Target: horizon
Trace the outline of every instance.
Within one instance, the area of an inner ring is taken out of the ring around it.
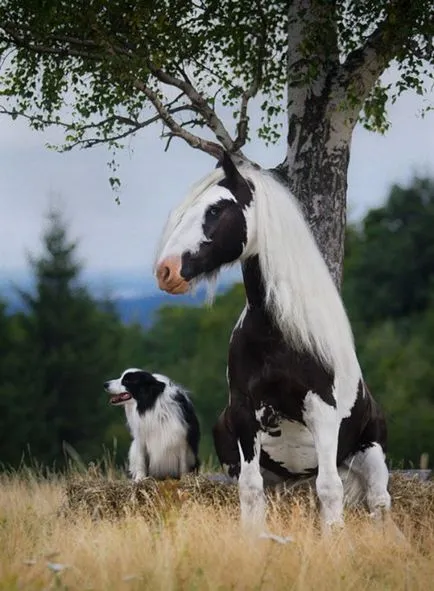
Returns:
[[[132,300],[155,297],[176,303],[178,296],[174,296],[161,291],[152,275],[145,276],[139,269],[134,272],[124,270],[112,271],[95,271],[84,267],[79,276],[80,283],[84,285],[95,299]],[[15,300],[20,297],[16,289],[32,290],[34,286],[34,277],[30,268],[28,269],[16,269],[11,273],[0,270],[0,299]],[[237,282],[241,281],[241,275],[238,266],[220,272],[216,291],[224,290]],[[201,281],[197,291],[201,293],[205,288],[205,283]],[[195,293],[185,294],[194,301]]]

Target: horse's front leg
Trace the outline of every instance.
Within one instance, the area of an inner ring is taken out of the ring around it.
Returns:
[[[317,493],[320,501],[323,530],[326,534],[332,527],[343,527],[343,485],[338,473],[337,464],[337,453],[339,429],[339,421],[336,407],[325,402],[318,394],[309,392],[305,399],[303,418],[313,437],[318,461],[318,474],[316,482]]]
[[[238,482],[242,524],[248,529],[252,527],[261,528],[265,525],[266,506],[262,476],[260,470],[260,434],[255,416],[244,406],[237,405],[236,407],[228,406],[221,414],[213,430],[214,443],[216,451],[223,468],[230,477],[236,477]]]
[[[222,412],[213,428],[213,437],[215,449],[219,460],[225,473],[231,478],[239,479],[240,467],[240,458],[238,446],[238,442],[231,417],[231,407],[227,406]]]
[[[266,504],[259,461],[260,457],[260,434],[257,429],[255,417],[247,409],[227,407],[221,414],[213,430],[215,448],[221,464],[228,475],[237,478],[238,482],[242,524],[247,529],[255,528],[262,529],[265,523]]]
[[[256,419],[250,400],[246,397],[241,400],[237,399],[237,392],[233,396],[235,403],[228,408],[229,414],[225,417],[231,419],[230,424],[233,440],[239,456],[239,466],[238,483],[242,525],[246,529],[261,533],[265,527],[266,507],[263,480],[260,470],[260,455],[261,449],[260,426]]]
[[[265,527],[266,513],[266,502],[259,460],[261,447],[260,438],[260,431],[247,435],[246,434],[239,436],[238,443],[240,458],[240,471],[238,483],[241,513],[241,520],[243,527],[247,530],[252,530],[258,533],[262,533]]]
[[[257,427],[253,430],[252,426],[257,424],[253,417],[252,422],[247,424],[244,431],[239,430],[238,444],[240,459],[240,471],[238,483],[241,513],[241,520],[244,530],[255,535],[259,535],[260,538],[267,539],[283,544],[293,541],[292,537],[282,537],[266,531],[266,500],[264,492],[263,479],[260,470],[261,432]]]

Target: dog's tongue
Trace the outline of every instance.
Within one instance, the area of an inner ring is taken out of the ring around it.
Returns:
[[[111,396],[110,399],[111,404],[116,404],[130,399],[131,397],[131,395],[127,392],[125,392],[120,394]]]

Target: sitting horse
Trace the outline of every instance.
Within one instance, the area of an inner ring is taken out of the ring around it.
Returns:
[[[324,529],[343,525],[343,484],[339,474],[343,467],[358,479],[371,512],[379,517],[390,508],[390,496],[387,489],[389,475],[385,460],[387,432],[384,416],[365,385],[355,351],[352,332],[341,298],[295,198],[272,174],[245,163],[237,167],[226,153],[220,166],[199,183],[180,206],[171,213],[160,241],[155,266],[159,287],[172,294],[183,294],[200,280],[213,278],[222,267],[241,261],[247,303],[232,333],[228,357],[229,402],[214,428],[214,440],[219,459],[230,475],[238,478],[242,522],[263,527],[265,515],[264,479],[284,480],[294,476],[315,475]]]

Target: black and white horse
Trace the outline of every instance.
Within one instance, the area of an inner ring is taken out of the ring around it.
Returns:
[[[245,164],[237,168],[226,153],[221,166],[200,182],[181,205],[171,213],[160,242],[155,269],[160,288],[172,294],[184,293],[199,280],[211,278],[225,265],[241,261],[247,301],[231,337],[228,361],[229,402],[214,428],[214,439],[219,459],[231,475],[238,477],[242,522],[262,525],[265,517],[264,480],[284,480],[293,476],[316,474],[316,487],[325,528],[343,523],[343,484],[338,472],[344,468],[363,486],[369,509],[376,516],[389,509],[388,470],[385,462],[386,424],[382,413],[365,385],[355,351],[351,328],[339,294],[295,198],[270,174]]]

